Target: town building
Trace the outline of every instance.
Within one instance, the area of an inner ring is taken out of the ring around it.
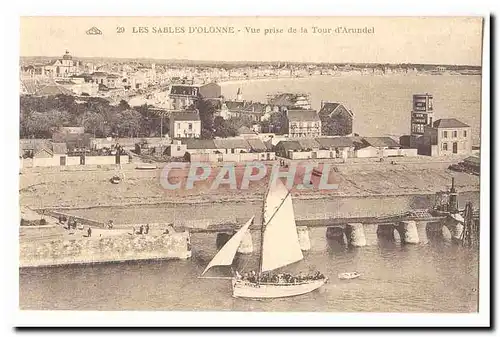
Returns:
[[[322,135],[321,130],[321,121],[318,114],[315,110],[288,110],[286,114],[288,125],[288,131],[289,137],[293,138],[300,137],[318,137]]]
[[[90,82],[98,84],[100,90],[123,88],[123,84],[122,79],[121,77],[115,74],[106,73],[106,72],[99,71],[91,74],[90,75]]]
[[[74,95],[81,96],[96,96],[99,89],[99,85],[95,83],[85,81],[85,78],[78,75],[75,75],[71,77],[66,79],[55,80],[55,83],[60,86],[71,91]]]
[[[310,99],[308,94],[302,93],[279,93],[272,95],[268,96],[268,104],[275,107],[280,111],[286,111],[292,109],[300,109],[307,110],[311,109]]]
[[[35,78],[42,77],[46,77],[63,78],[78,74],[82,72],[83,67],[81,62],[77,60],[73,60],[73,58],[67,50],[64,55],[60,58],[53,61],[48,64],[40,64],[30,65],[22,68],[23,71],[22,76]]]
[[[46,146],[42,146],[36,149],[33,154],[33,167],[48,166],[62,166],[66,165],[67,153],[67,148],[65,143],[55,143],[51,142]]]
[[[240,116],[242,112],[247,106],[248,105],[246,101],[224,101],[223,103],[222,101],[220,108],[216,110],[216,115],[221,117],[225,119],[226,120],[234,117],[238,117]]]
[[[200,138],[201,134],[201,121],[199,115],[197,111],[183,111],[181,112],[172,112],[170,119],[170,127],[169,134],[171,138]]]
[[[361,141],[356,137],[322,137],[316,139],[320,146],[320,150],[330,151],[329,156],[331,158],[340,158],[345,159],[355,157],[355,153],[356,145]]]
[[[400,144],[389,137],[320,137],[318,138],[300,138],[281,140],[275,145],[274,149],[277,155],[294,160],[305,159],[341,159],[344,161],[349,158],[374,158],[417,156],[417,149],[403,149]]]
[[[356,158],[375,158],[379,157],[380,158],[389,157],[404,156],[405,151],[400,151],[402,147],[398,142],[389,137],[364,137],[361,142],[357,144],[356,149]],[[416,156],[417,151],[413,151]]]
[[[218,84],[214,83],[209,83],[204,85],[188,85],[184,84],[176,85],[172,85],[170,89],[169,97],[171,101],[171,108],[177,110],[186,109],[192,106],[194,106],[199,99],[206,99],[221,98],[221,88]]]
[[[418,153],[423,155],[436,156],[463,155],[468,155],[472,154],[471,127],[468,125],[454,118],[448,118],[444,119],[440,119],[435,121],[432,126],[426,126],[424,133],[418,147]]]
[[[257,138],[253,139],[246,139],[235,137],[210,140],[212,139],[182,139],[182,145],[186,146],[184,157],[193,162],[239,162],[259,160],[275,160],[276,156],[274,151],[265,145],[263,141]],[[179,157],[183,148],[177,144],[173,145],[170,153],[174,153]]]
[[[341,103],[325,101],[321,101],[321,107],[318,113],[322,124],[322,135],[333,136],[346,136],[352,134],[353,130],[353,122],[354,116],[351,110],[349,110]]]

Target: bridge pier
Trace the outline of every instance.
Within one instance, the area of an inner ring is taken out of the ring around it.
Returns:
[[[243,237],[243,238],[238,249],[238,253],[243,254],[249,254],[253,253],[253,242],[250,230],[247,230]]]
[[[445,241],[452,241],[452,235],[450,229],[449,230],[448,226],[444,225],[441,223],[441,227],[442,239]]]
[[[366,244],[370,246],[371,245],[377,245],[378,243],[377,225],[375,224],[364,224],[364,229],[366,241]]]
[[[359,247],[366,246],[366,239],[364,231],[364,227],[362,223],[350,223],[346,225],[346,234],[349,245],[353,246],[354,247]]]
[[[309,233],[309,228],[306,226],[299,226],[297,227],[297,231],[299,242],[299,243],[301,250],[306,251],[310,250],[311,248],[310,238]]]
[[[399,224],[398,228],[400,235],[402,245],[403,244],[417,244],[420,242],[419,239],[416,223],[415,221],[401,221]]]
[[[344,228],[338,226],[335,226],[331,227],[327,227],[326,234],[327,239],[330,240],[334,241],[342,245],[347,245],[347,240],[344,232]]]
[[[419,239],[421,244],[427,244],[429,241],[427,233],[427,224],[429,224],[425,221],[417,221],[416,225]]]
[[[377,237],[382,238],[387,241],[391,242],[395,242],[394,227],[393,225],[378,225],[377,228]]]

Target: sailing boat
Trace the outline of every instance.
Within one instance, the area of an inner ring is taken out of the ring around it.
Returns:
[[[279,298],[300,295],[316,290],[326,283],[328,279],[318,272],[316,277],[296,278],[292,283],[264,277],[264,274],[299,261],[304,258],[299,244],[291,194],[279,179],[275,184],[269,188],[264,199],[264,205],[262,214],[261,243],[259,266],[259,272],[255,278],[244,279],[238,272],[231,278],[232,284],[233,297],[252,298]],[[201,277],[213,266],[231,265],[240,244],[245,234],[253,222],[253,216],[219,251],[204,270]]]

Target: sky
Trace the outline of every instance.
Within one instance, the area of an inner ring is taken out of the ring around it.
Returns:
[[[67,50],[76,57],[102,57],[205,60],[210,61],[276,61],[350,63],[409,63],[481,65],[482,27],[482,18],[478,17],[22,17],[20,31],[20,56],[61,56]],[[193,27],[233,27],[234,34],[200,33],[189,33]],[[357,34],[336,33],[335,29],[361,29],[366,28],[372,32]],[[158,33],[153,30],[167,27],[185,31],[174,33]],[[96,26],[103,35],[87,35],[86,30]],[[264,34],[265,29],[283,29],[282,33]],[[314,32],[312,27],[321,28],[325,33]],[[247,32],[247,28],[253,28],[252,32]],[[289,34],[289,29],[297,29]],[[308,32],[300,30],[303,26]]]

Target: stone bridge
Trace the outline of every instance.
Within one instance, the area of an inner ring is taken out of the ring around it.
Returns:
[[[414,211],[399,215],[383,218],[368,217],[350,218],[315,219],[296,219],[299,240],[302,250],[306,251],[310,249],[309,228],[320,227],[326,227],[326,238],[353,247],[362,247],[367,245],[367,236],[391,241],[395,241],[398,234],[401,244],[426,244],[430,238],[439,238],[450,237],[453,242],[460,242],[465,225],[446,214],[442,215],[431,214],[426,211]],[[192,233],[217,233],[216,244],[220,249],[230,238],[248,219],[242,219],[234,223],[227,223],[210,225],[206,227],[196,227],[182,226],[181,228]],[[239,253],[253,253],[253,245],[251,233],[247,232],[240,246]],[[248,231],[260,230],[262,225],[259,220],[255,218],[255,222]],[[479,221],[479,213],[475,212],[473,221]]]

